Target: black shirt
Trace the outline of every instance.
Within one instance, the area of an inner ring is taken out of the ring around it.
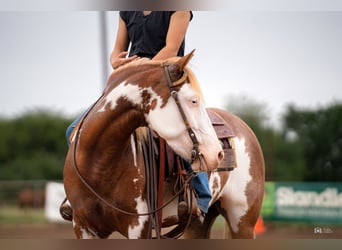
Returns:
[[[129,56],[137,55],[141,57],[145,57],[152,58],[166,45],[166,38],[169,26],[170,21],[172,14],[176,11],[152,11],[149,15],[144,15],[143,11],[120,11],[120,16],[123,20],[125,22],[131,44]],[[183,56],[184,54],[185,41],[183,40],[178,52],[178,56]],[[192,18],[192,12],[189,13],[191,14],[190,21]]]

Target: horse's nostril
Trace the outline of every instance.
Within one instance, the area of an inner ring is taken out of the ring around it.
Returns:
[[[224,153],[225,152],[221,151],[218,153],[218,157],[219,161],[222,161],[224,158]]]

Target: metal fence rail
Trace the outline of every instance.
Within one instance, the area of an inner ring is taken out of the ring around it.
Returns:
[[[0,206],[12,206],[25,207],[40,208],[44,206],[45,198],[45,188],[47,181],[40,180],[28,181],[0,181]]]

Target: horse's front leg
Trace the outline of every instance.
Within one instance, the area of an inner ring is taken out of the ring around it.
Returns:
[[[77,239],[100,239],[95,230],[91,229],[90,227],[80,223],[80,221],[75,213],[74,212],[73,218],[74,216],[73,223],[73,229]]]
[[[73,229],[75,234],[78,239],[105,239],[110,236],[114,229],[111,223],[108,223],[108,221],[112,221],[112,217],[102,217],[93,209],[96,204],[91,204],[93,205],[82,207],[77,209],[73,209]]]

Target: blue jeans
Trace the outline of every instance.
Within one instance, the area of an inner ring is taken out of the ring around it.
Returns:
[[[70,139],[69,139],[72,132],[76,126],[77,124],[81,119],[83,115],[83,114],[81,115],[74,120],[69,126],[66,131],[66,138],[67,144],[69,147],[70,143]]]
[[[206,213],[208,212],[209,204],[209,203],[212,198],[211,193],[209,188],[208,175],[206,172],[199,172],[196,177],[192,180],[192,183],[195,189],[198,196],[197,199],[198,206],[202,212]]]
[[[192,180],[192,184],[197,194],[197,198],[196,196],[198,206],[202,212],[207,213],[209,208],[209,203],[212,197],[211,194],[209,186],[208,176],[207,172],[200,172],[196,174],[196,175]],[[186,170],[191,170],[191,165],[187,162],[184,159],[184,162]]]
[[[211,194],[209,187],[208,176],[209,175],[205,172],[198,172],[192,181],[193,186],[197,194],[197,198],[196,196],[198,206],[202,212],[207,213],[209,207],[209,203],[212,197]],[[66,131],[66,138],[68,147],[70,143],[69,139],[72,132],[75,127],[82,118],[84,114],[86,111],[80,115],[70,124]],[[189,163],[184,160],[184,162],[186,170],[190,170],[191,169],[191,165]]]
[[[89,107],[86,111],[80,114],[68,127],[66,131],[66,139],[68,147],[70,145],[70,141],[69,139],[72,132],[77,125],[80,121],[84,115],[91,107]]]

